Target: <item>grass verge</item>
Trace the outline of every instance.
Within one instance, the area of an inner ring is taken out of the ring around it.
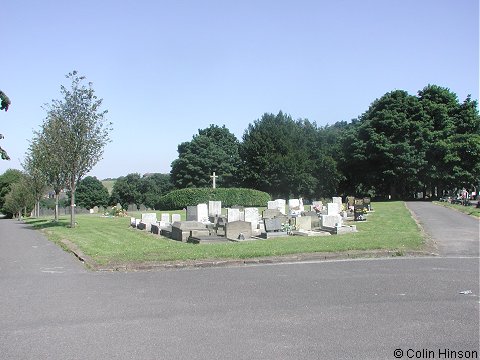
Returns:
[[[447,202],[443,202],[433,201],[434,204],[454,209],[461,212],[466,214],[480,219],[480,208],[476,208],[475,206],[465,206],[457,204],[452,204]]]
[[[308,237],[292,236],[283,238],[235,243],[207,244],[199,245],[178,242],[134,229],[129,226],[130,218],[106,218],[95,215],[80,215],[76,217],[78,225],[75,229],[68,228],[68,218],[62,218],[56,224],[49,219],[30,219],[26,221],[36,228],[42,230],[52,242],[60,244],[62,239],[68,239],[100,265],[131,263],[217,259],[243,259],[304,253],[329,252],[339,252],[355,250],[391,250],[400,255],[409,250],[421,250],[425,242],[415,222],[403,202],[386,202],[373,204],[375,212],[369,214],[366,222],[356,223],[359,232],[335,236],[319,237]]]

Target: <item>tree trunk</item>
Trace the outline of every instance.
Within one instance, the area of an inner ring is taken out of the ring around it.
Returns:
[[[71,213],[70,226],[71,228],[75,228],[75,185],[73,184],[72,183],[70,188],[71,192]]]
[[[59,192],[55,192],[55,222],[58,222],[59,220]]]

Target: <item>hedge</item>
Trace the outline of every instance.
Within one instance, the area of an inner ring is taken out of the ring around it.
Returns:
[[[159,200],[159,208],[162,210],[176,210],[186,208],[187,206],[196,205],[200,203],[208,203],[208,201],[222,201],[222,207],[243,206],[266,206],[271,199],[269,194],[261,191],[243,188],[187,188],[172,191],[163,196]]]

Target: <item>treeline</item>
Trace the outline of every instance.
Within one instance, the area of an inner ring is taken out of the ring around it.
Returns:
[[[385,198],[413,198],[418,193],[440,196],[461,189],[480,191],[480,119],[477,102],[468,96],[462,103],[449,89],[434,85],[428,85],[415,96],[401,90],[391,91],[373,102],[365,113],[350,122],[338,122],[332,125],[320,126],[306,119],[295,119],[281,111],[277,114],[266,114],[249,125],[240,141],[224,126],[212,125],[194,135],[191,141],[178,144],[178,158],[173,161],[170,174],[151,174],[143,177],[139,174],[129,174],[116,180],[111,196],[97,179],[88,177],[76,183],[76,204],[86,207],[120,204],[125,208],[130,204],[144,205],[158,210],[161,196],[174,189],[212,187],[212,172],[218,176],[216,182],[218,187],[229,188],[236,187],[260,190],[281,198],[301,197],[311,199],[341,195],[367,196]],[[40,161],[49,176],[49,183],[58,195],[59,187],[54,185],[66,183],[55,177],[61,173],[43,159],[53,160],[48,150],[54,148],[38,133],[33,145],[40,144],[44,150],[36,157],[36,147],[31,147],[25,162],[26,173],[21,176],[10,170],[0,177],[0,211],[13,213],[33,202],[29,196],[38,202],[45,185],[44,179],[37,187],[37,178],[43,179],[32,159]],[[84,198],[84,193],[91,194],[91,188],[103,195],[92,202]]]
[[[420,192],[434,196],[440,196],[447,192],[463,188],[472,190],[479,187],[480,169],[480,120],[477,103],[468,96],[463,102],[459,102],[457,95],[448,89],[434,85],[429,85],[415,95],[399,90],[392,91],[374,101],[366,112],[349,123],[341,122],[322,127],[306,119],[295,120],[280,111],[277,115],[265,114],[246,129],[241,142],[226,128],[213,125],[199,132],[193,139],[178,146],[179,157],[172,163],[171,180],[176,188],[210,186],[212,171],[219,175],[218,184],[223,187],[241,186],[261,190],[283,198],[296,197],[315,198],[328,197],[334,194],[394,198],[411,198]]]

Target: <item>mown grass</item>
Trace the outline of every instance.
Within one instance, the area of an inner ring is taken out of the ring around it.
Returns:
[[[453,204],[446,202],[442,202],[434,201],[433,203],[435,204],[454,209],[461,212],[475,217],[480,218],[480,208],[476,208],[475,206],[465,206],[457,204]]]
[[[26,220],[33,226],[44,231],[48,238],[57,243],[66,238],[74,243],[86,254],[102,265],[135,262],[213,259],[241,259],[302,253],[329,252],[382,249],[396,251],[400,253],[407,250],[416,250],[422,248],[424,241],[417,226],[403,202],[373,203],[375,212],[369,214],[366,222],[356,223],[359,232],[335,236],[317,237],[307,237],[293,236],[282,238],[236,243],[202,244],[198,245],[178,242],[134,229],[129,226],[130,218],[106,218],[95,215],[80,215],[76,217],[78,225],[75,229],[68,228],[68,218],[62,218],[56,224],[49,219],[34,219]],[[176,213],[185,214],[181,210]]]

